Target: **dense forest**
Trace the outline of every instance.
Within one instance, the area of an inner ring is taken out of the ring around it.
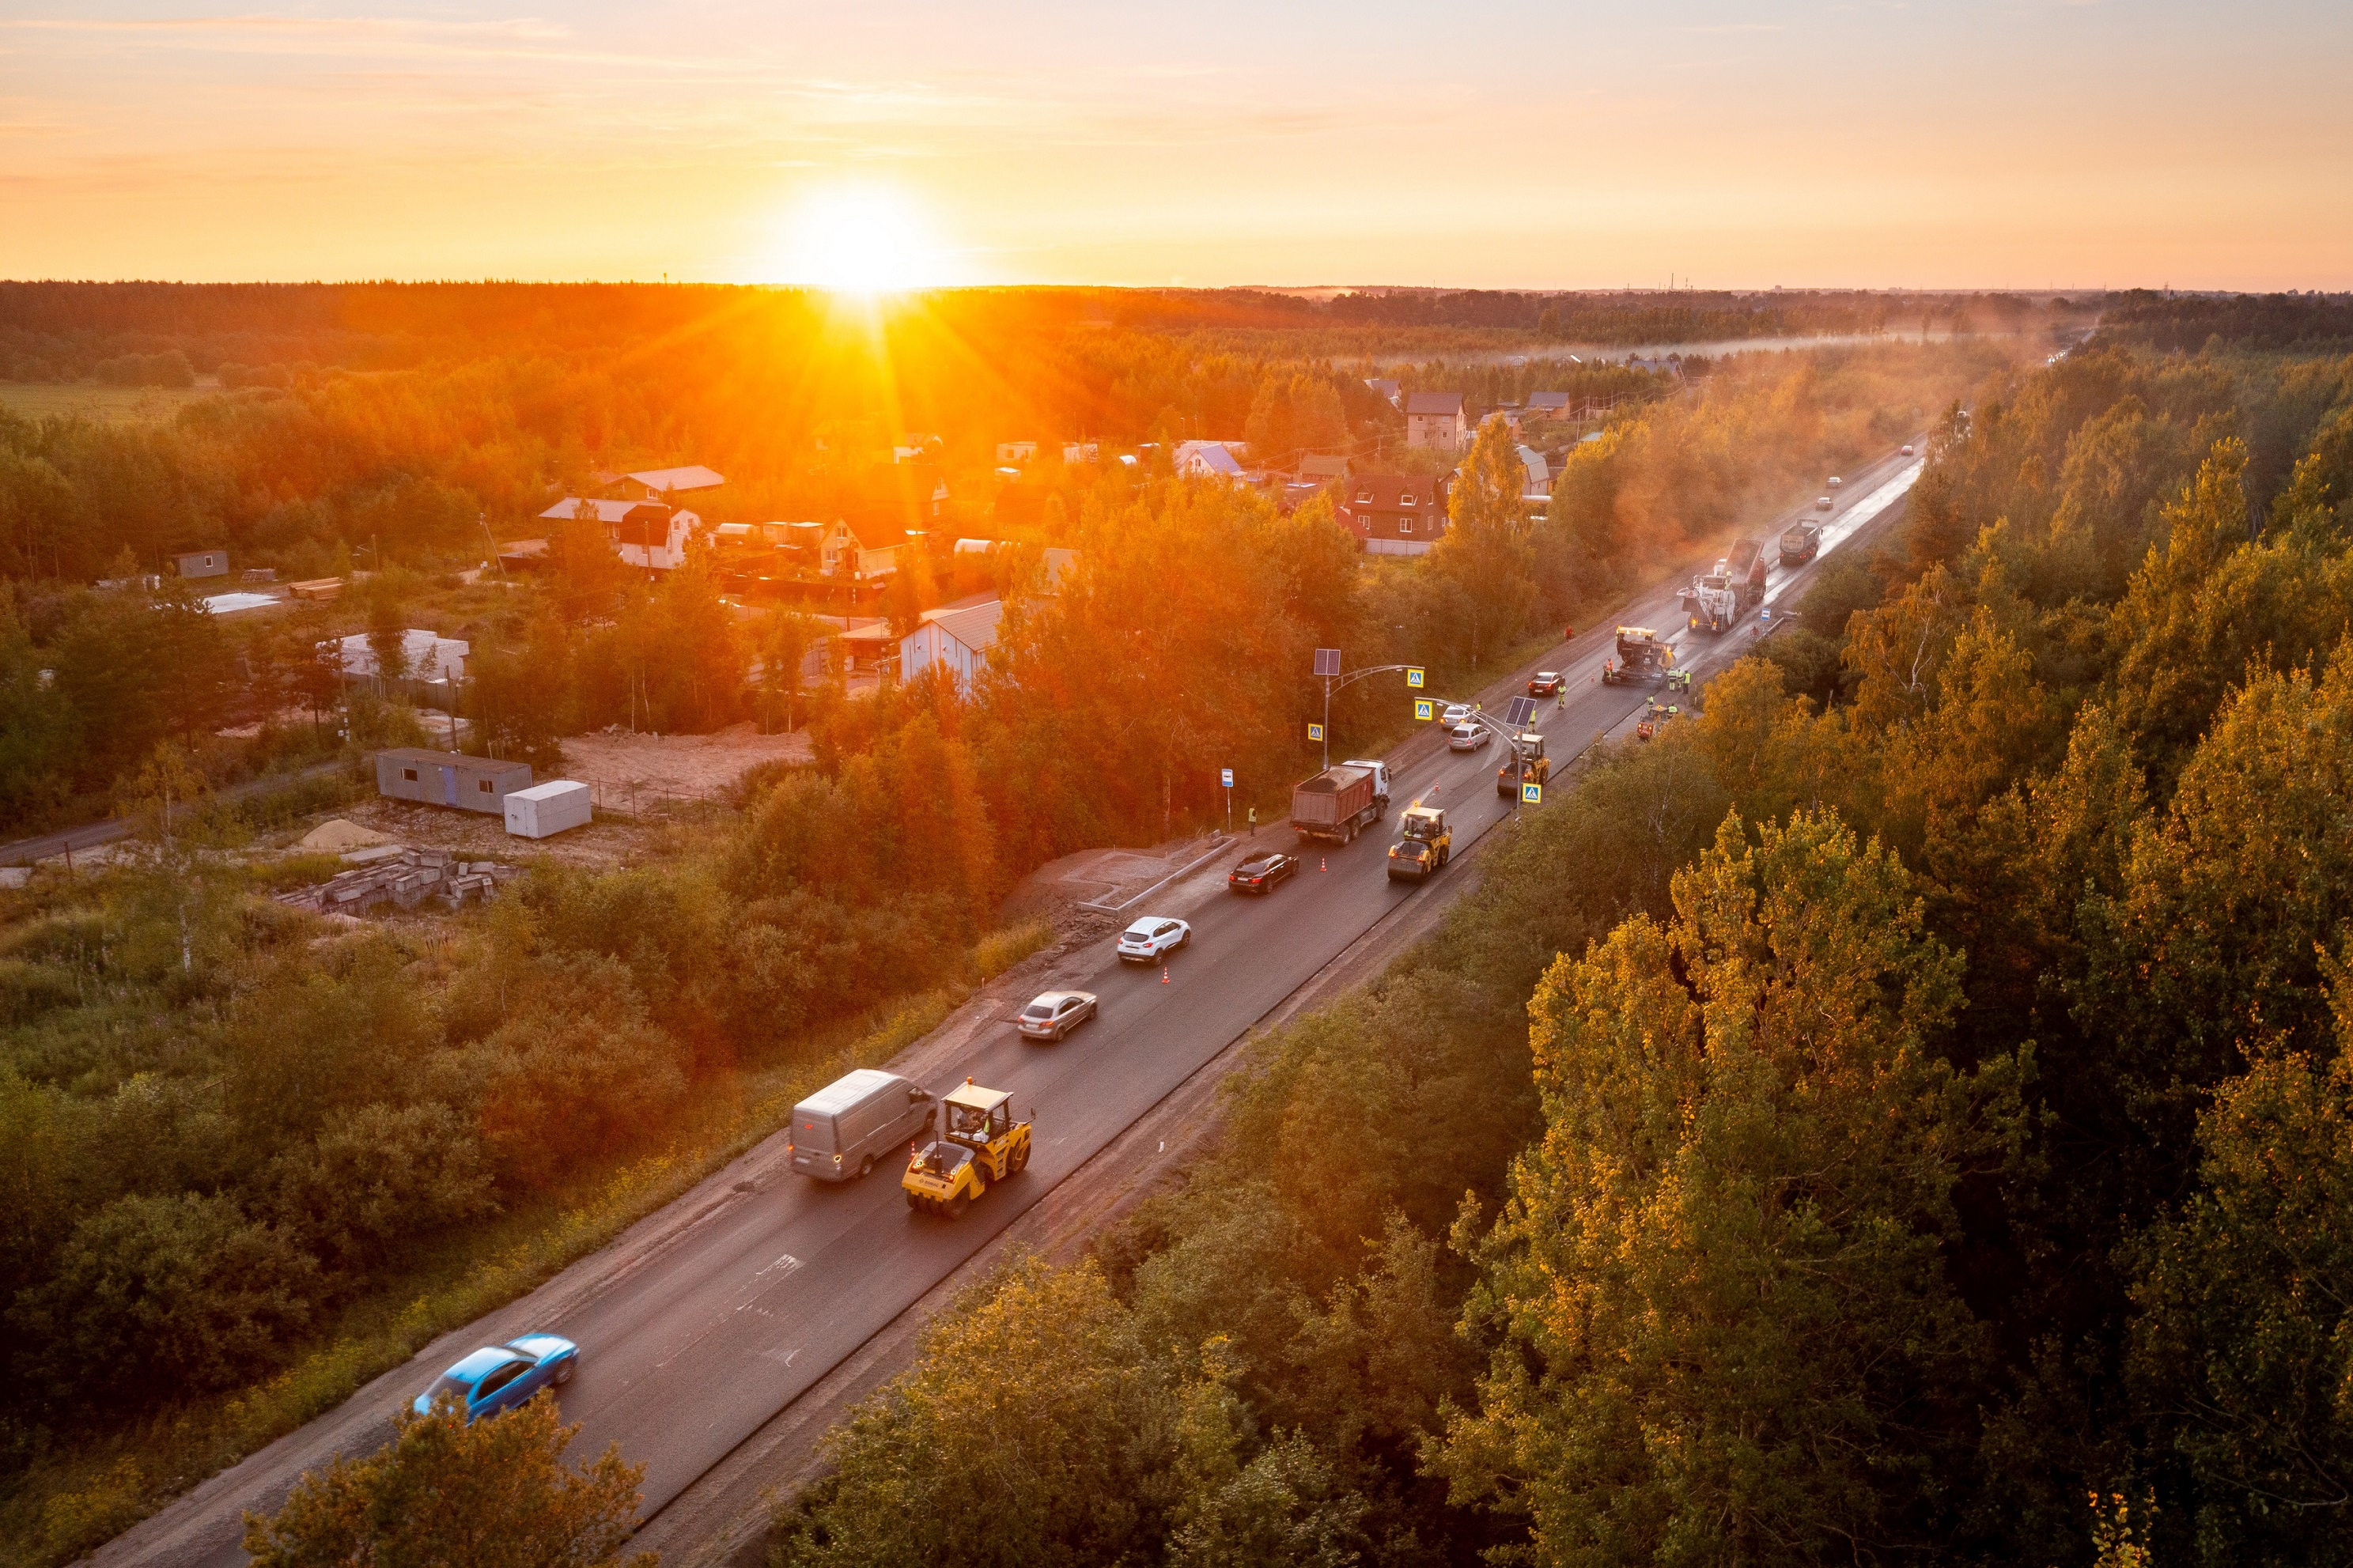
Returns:
[[[1708,683],[1700,721],[1609,756],[1482,855],[1483,880],[1435,940],[1357,995],[1251,1047],[1213,1156],[1078,1266],[1015,1263],[934,1328],[916,1364],[831,1437],[832,1473],[778,1516],[780,1564],[1060,1561],[1243,1563],[2006,1562],[2304,1563],[2352,1562],[2353,1112],[2353,361],[2218,350],[2189,358],[2113,345],[1989,382],[1950,409],[1894,544],[1819,582],[1788,636]],[[1008,1435],[985,1468],[935,1461],[972,1425]],[[1364,1131],[1407,1128],[1409,1157]],[[977,1547],[955,1521],[993,1521]]]
[[[477,641],[473,732],[526,752],[612,716],[623,694],[687,729],[793,705],[815,739],[815,764],[754,775],[731,808],[670,827],[649,862],[606,870],[541,868],[481,914],[355,928],[323,925],[266,897],[321,872],[309,859],[258,851],[251,812],[209,796],[215,727],[249,714],[267,746],[329,757],[398,737],[415,714],[316,677],[304,649],[328,623],[290,616],[264,637],[209,618],[168,588],[90,586],[30,563],[12,585],[0,728],[21,800],[76,779],[142,825],[135,849],[110,868],[0,893],[1,1294],[11,1334],[0,1395],[1,1505],[27,1561],[56,1561],[93,1542],[215,1465],[408,1353],[422,1329],[394,1310],[426,1279],[464,1268],[489,1221],[556,1209],[742,1094],[746,1075],[818,1064],[879,1008],[993,971],[997,901],[1029,868],[1079,847],[1157,841],[1206,821],[1223,764],[1273,799],[1301,770],[1308,649],[1340,645],[1356,663],[1409,655],[1453,679],[1492,673],[1535,635],[1785,506],[1797,489],[1907,434],[2005,359],[1994,346],[1892,345],[1740,363],[1628,405],[1575,456],[1548,514],[1530,523],[1513,445],[1497,424],[1469,457],[1442,545],[1423,560],[1369,565],[1323,500],[1285,512],[1258,493],[1144,472],[1070,470],[1049,510],[1079,563],[1053,594],[1020,595],[1008,610],[995,672],[970,694],[926,680],[851,699],[831,679],[785,693],[750,671],[798,669],[781,644],[807,628],[732,614],[701,563],[648,587],[560,534],[554,570],[531,586],[462,586],[395,558],[327,610],[372,633],[447,613]],[[281,461],[301,480],[284,500],[337,539],[343,451],[393,452],[456,489],[470,448],[441,435],[512,420],[519,367],[487,364],[481,403],[448,410],[416,386],[354,375],[197,402],[139,449],[161,496],[249,496]],[[1320,405],[1308,367],[1257,370],[1238,408]],[[55,418],[10,429],[49,451],[128,440],[121,430]],[[1353,705],[1335,711],[1340,735],[1380,742],[1396,716]],[[349,425],[303,425],[249,447],[242,420],[332,418]]]

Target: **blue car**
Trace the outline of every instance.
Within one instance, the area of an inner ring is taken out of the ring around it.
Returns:
[[[577,1367],[578,1347],[572,1342],[551,1334],[526,1334],[502,1346],[477,1350],[454,1365],[413,1402],[417,1414],[428,1414],[437,1400],[446,1396],[463,1407],[469,1423],[523,1404],[543,1388],[568,1383]]]

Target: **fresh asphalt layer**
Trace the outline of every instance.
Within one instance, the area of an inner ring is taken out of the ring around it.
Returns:
[[[832,1185],[784,1175],[782,1131],[726,1172],[516,1302],[436,1342],[338,1407],[204,1483],[94,1554],[99,1564],[240,1564],[243,1512],[274,1510],[303,1471],[385,1442],[395,1413],[466,1350],[543,1329],[581,1343],[580,1373],[560,1396],[564,1419],[583,1426],[575,1456],[595,1456],[611,1441],[645,1468],[644,1512],[659,1510],[1348,947],[1418,886],[1387,880],[1386,825],[1344,847],[1303,846],[1303,873],[1263,899],[1229,896],[1208,875],[1187,879],[1129,911],[1187,917],[1195,935],[1165,968],[1122,964],[1107,939],[1056,966],[1055,984],[1097,992],[1101,1016],[1057,1045],[1024,1041],[1006,1016],[968,1033],[948,1059],[920,1043],[893,1065],[941,1092],[965,1078],[1013,1092],[1016,1110],[1037,1121],[1032,1163],[954,1222],[908,1210],[889,1162],[864,1180]],[[1599,626],[1546,658],[1566,675],[1567,704],[1540,701],[1537,721],[1558,768],[1600,734],[1623,726],[1652,692],[1599,683],[1612,640]],[[1392,815],[1418,799],[1447,809],[1458,850],[1519,805],[1496,795],[1497,746],[1406,762],[1393,789]],[[1903,497],[1920,462],[1892,455],[1851,477],[1831,514],[1802,513],[1826,524],[1822,554],[1813,565],[1773,574],[1767,604],[1791,594],[1835,549]],[[1750,646],[1755,617],[1719,638],[1683,631],[1672,589],[1637,599],[1628,618],[1674,634],[1680,664],[1703,671]],[[1261,832],[1267,845],[1289,845],[1287,829]]]

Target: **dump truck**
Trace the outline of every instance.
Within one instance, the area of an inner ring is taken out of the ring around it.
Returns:
[[[1644,684],[1662,680],[1674,661],[1672,647],[1662,641],[1654,629],[1620,626],[1616,628],[1616,658],[1606,660],[1601,679],[1605,684]]]
[[[1545,752],[1545,737],[1539,733],[1525,731],[1513,737],[1513,750],[1497,770],[1496,791],[1499,797],[1515,798],[1521,785],[1531,783],[1543,785],[1549,780],[1549,760]]]
[[[1416,805],[1402,813],[1400,839],[1388,850],[1388,876],[1391,879],[1424,879],[1445,866],[1451,858],[1451,832],[1442,808]]]
[[[1379,820],[1387,809],[1386,770],[1359,763],[1344,763],[1327,769],[1294,787],[1291,825],[1302,841],[1317,839],[1344,844],[1352,841],[1357,832]]]
[[[1819,553],[1821,531],[1820,525],[1806,521],[1790,524],[1778,539],[1778,551],[1780,563],[1786,568],[1798,566],[1814,560]]]
[[[979,1087],[970,1077],[941,1100],[946,1119],[943,1136],[914,1151],[902,1182],[911,1209],[956,1218],[992,1185],[1021,1172],[1030,1159],[1033,1122],[1014,1120],[1009,1092]]]

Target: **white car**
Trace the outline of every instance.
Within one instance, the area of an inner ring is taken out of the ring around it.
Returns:
[[[1169,952],[1189,942],[1190,930],[1187,922],[1168,917],[1145,916],[1136,921],[1119,937],[1116,952],[1122,961],[1148,963],[1161,960]]]
[[[1016,1026],[1024,1037],[1056,1041],[1097,1015],[1098,998],[1094,994],[1074,991],[1051,991],[1039,994],[1018,1016]]]
[[[1440,722],[1444,727],[1451,730],[1469,720],[1473,709],[1467,703],[1453,703],[1446,706],[1442,711]]]
[[[1831,476],[1827,481],[1827,488],[1834,491],[1842,487],[1842,478],[1836,476]]]
[[[1911,457],[1915,455],[1915,447],[1911,444],[1905,444],[1901,448],[1901,456]]]
[[[1823,512],[1831,511],[1833,506],[1832,498],[1827,495],[1817,497],[1815,503],[1815,510]]]
[[[1451,750],[1460,752],[1471,752],[1483,747],[1488,744],[1491,738],[1490,733],[1483,725],[1465,722],[1455,726],[1449,731],[1449,745]]]

